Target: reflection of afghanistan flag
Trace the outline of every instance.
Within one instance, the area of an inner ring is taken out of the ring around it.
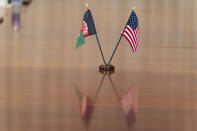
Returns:
[[[75,48],[77,48],[85,43],[84,37],[85,37],[96,34],[96,31],[92,15],[90,10],[89,9],[85,12],[82,23],[80,30],[80,34],[78,36],[76,46]]]

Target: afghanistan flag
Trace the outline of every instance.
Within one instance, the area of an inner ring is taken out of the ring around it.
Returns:
[[[82,23],[80,30],[80,34],[78,35],[77,42],[75,48],[77,48],[85,43],[84,37],[85,37],[96,34],[96,31],[93,18],[90,10],[89,9],[85,12]]]

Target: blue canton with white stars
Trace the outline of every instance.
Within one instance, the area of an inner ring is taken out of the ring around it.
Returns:
[[[133,11],[132,10],[131,16],[128,21],[127,25],[129,25],[134,31],[138,26],[138,19],[136,13]]]

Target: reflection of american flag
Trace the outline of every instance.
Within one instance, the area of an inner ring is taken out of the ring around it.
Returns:
[[[131,87],[131,88],[127,94],[121,99],[121,103],[123,111],[125,115],[131,111],[129,110],[133,110],[136,114],[137,110],[137,89],[135,87]]]
[[[133,10],[130,17],[128,21],[125,29],[122,34],[128,41],[130,44],[132,48],[133,52],[135,52],[137,48],[139,41],[139,34],[140,32],[138,23],[138,19],[135,12],[133,11],[135,10]]]
[[[86,95],[83,95],[82,98],[82,100],[80,104],[80,111],[81,115],[84,115],[86,113],[87,107],[87,103],[88,99]]]

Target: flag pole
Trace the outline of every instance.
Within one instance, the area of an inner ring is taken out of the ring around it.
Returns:
[[[109,79],[113,89],[116,95],[118,100],[121,101],[121,97],[119,96],[118,91],[117,91],[115,86],[110,76],[110,74],[108,74]]]
[[[117,44],[115,48],[109,61],[108,64],[110,64],[117,49],[119,45],[122,38],[122,33]]]
[[[104,79],[106,74],[103,74],[103,76],[101,80],[98,88],[96,94],[94,98],[94,101],[96,101],[98,95],[103,84]]]
[[[104,64],[106,64],[105,60],[101,47],[97,34],[96,32],[96,38],[100,51]]]
[[[116,45],[116,46],[109,61],[108,64],[110,64],[117,49],[119,45],[122,38],[122,34],[123,34],[126,28],[128,22],[127,22],[123,30],[123,32],[122,32],[117,44]],[[130,14],[129,18],[132,16]],[[128,19],[128,20],[129,20],[130,19]]]

